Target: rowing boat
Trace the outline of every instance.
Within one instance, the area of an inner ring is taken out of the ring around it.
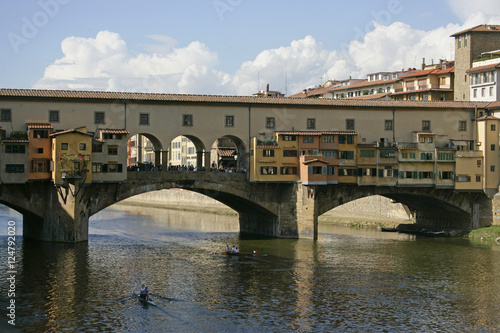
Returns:
[[[134,292],[134,297],[135,295],[141,304],[156,306],[157,306],[151,299],[147,300],[144,298],[140,296],[140,294]]]

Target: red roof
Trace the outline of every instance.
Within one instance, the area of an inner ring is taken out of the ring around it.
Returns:
[[[33,129],[51,129],[53,128],[52,124],[48,123],[26,123],[27,127]]]
[[[234,149],[220,149],[219,147],[218,152],[219,156],[225,156],[223,157],[234,156],[236,152],[236,150]]]
[[[316,135],[317,136],[326,135],[347,134],[353,134],[357,135],[359,133],[352,131],[277,131],[274,133],[281,135],[297,135],[312,136]]]
[[[450,37],[454,37],[458,35],[463,34],[467,32],[500,32],[500,25],[492,25],[480,24],[482,25],[475,26],[475,27],[464,30],[451,35]]]
[[[123,129],[99,129],[102,133],[115,134],[129,134],[129,132],[127,130]]]
[[[499,59],[499,63],[492,64],[481,66],[470,68],[468,71],[467,69],[467,73],[473,73],[482,71],[496,68],[500,68],[500,57]]]
[[[325,164],[327,164],[329,163],[325,161],[320,159],[315,159],[311,160],[308,160],[303,162],[304,165],[305,163],[305,165],[317,162]]]
[[[62,131],[61,131],[50,134],[51,137],[54,137],[59,135],[71,133],[75,133],[93,137],[93,134],[82,132],[75,129],[70,129]]]
[[[1,141],[3,142],[1,143],[29,143],[29,140],[25,139],[5,139]]]
[[[424,108],[434,109],[453,108],[459,109],[464,108],[468,109],[477,107],[482,108],[486,107],[489,103],[485,102],[447,101],[408,101],[386,100],[357,100],[347,99],[337,100],[333,99],[299,98],[264,98],[248,96],[226,96],[204,95],[188,95],[176,94],[112,92],[54,90],[10,89],[0,89],[0,100],[21,99],[33,99],[80,100],[84,101],[95,100],[110,101],[125,100],[143,102],[155,102],[164,104],[171,103],[235,104],[254,105],[284,106],[333,107],[372,108],[391,107],[400,109],[407,108],[415,108],[419,109]]]

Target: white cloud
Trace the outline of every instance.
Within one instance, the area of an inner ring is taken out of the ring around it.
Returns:
[[[489,24],[498,24],[500,17],[500,2],[497,0],[476,0],[472,1],[468,0],[448,0],[448,4],[453,12],[464,22],[468,23],[473,26],[484,23]],[[479,18],[483,21],[479,21],[476,19],[471,20],[471,16],[473,18]]]
[[[387,25],[373,23],[375,29],[352,41],[342,49],[326,50],[321,42],[310,36],[293,41],[288,45],[262,51],[255,58],[245,62],[233,73],[225,73],[215,68],[219,63],[218,54],[197,40],[181,48],[173,38],[161,34],[147,37],[156,43],[152,45],[142,45],[144,52],[131,52],[119,34],[107,31],[100,31],[95,38],[67,37],[61,45],[64,56],[46,68],[43,78],[33,88],[102,90],[176,93],[250,95],[270,83],[270,88],[291,94],[301,92],[304,88],[322,83],[329,79],[365,78],[367,74],[382,71],[395,71],[410,67],[419,67],[424,57],[428,63],[442,59],[454,59],[454,41],[449,35],[482,23],[500,24],[500,2],[496,0],[480,0],[483,11],[473,11],[476,2],[450,0],[450,6],[460,17],[464,17],[464,24],[450,24],[430,31],[418,30],[402,22],[397,22]]]

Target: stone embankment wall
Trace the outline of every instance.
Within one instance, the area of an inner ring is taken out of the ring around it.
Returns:
[[[162,190],[141,194],[125,200],[119,203],[125,205],[144,206],[191,211],[205,212],[218,214],[233,215],[238,215],[235,211],[225,205],[210,197],[186,190]],[[390,202],[391,200],[382,196],[372,196],[347,203],[324,214],[320,218],[319,222],[334,222],[340,219],[350,219],[354,217],[366,219],[408,221],[410,219],[402,204]]]

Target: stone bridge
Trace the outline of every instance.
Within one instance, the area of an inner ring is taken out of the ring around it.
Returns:
[[[116,184],[96,183],[83,185],[77,180],[68,182],[65,186],[56,187],[50,182],[35,182],[22,185],[0,185],[0,202],[23,214],[24,237],[47,241],[76,242],[88,240],[88,221],[91,216],[103,209],[126,198],[146,192],[164,189],[180,188],[200,193],[213,198],[237,211],[239,215],[240,231],[284,238],[318,238],[318,216],[333,208],[356,199],[377,194],[385,196],[408,206],[415,215],[417,224],[423,227],[438,229],[467,229],[491,225],[494,218],[494,199],[488,198],[484,193],[460,192],[430,188],[341,185],[303,186],[299,183],[250,183],[247,179],[247,174],[210,172],[128,172],[128,182]]]

